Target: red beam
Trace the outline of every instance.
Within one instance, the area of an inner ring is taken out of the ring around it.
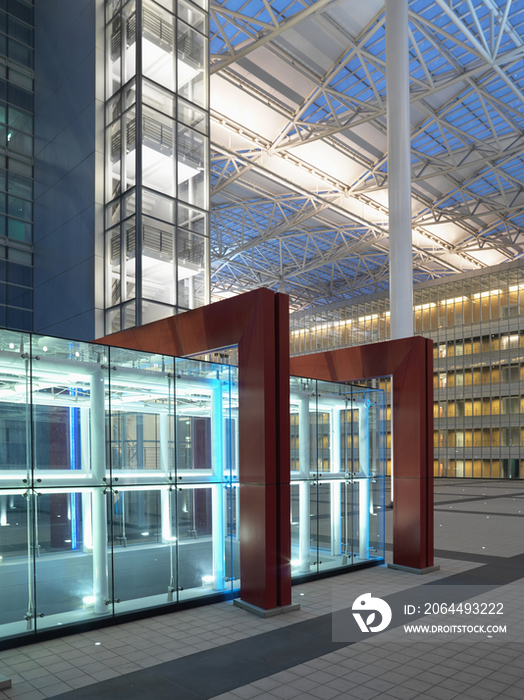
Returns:
[[[331,381],[354,381],[392,375],[392,439],[394,474],[394,494],[393,559],[395,564],[422,570],[433,565],[433,342],[420,336],[290,358],[291,375]]]

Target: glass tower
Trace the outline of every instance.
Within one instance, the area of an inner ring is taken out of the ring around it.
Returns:
[[[106,0],[106,7],[105,267],[106,281],[105,304],[106,311],[105,332],[109,333],[149,322],[209,303],[208,174],[209,146],[207,0],[197,0],[196,4],[183,0]]]

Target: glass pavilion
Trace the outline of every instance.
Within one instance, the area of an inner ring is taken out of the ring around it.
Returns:
[[[96,626],[114,617],[155,608],[169,609],[239,593],[239,539],[242,535],[239,491],[238,424],[238,371],[235,367],[25,333],[2,331],[0,338],[0,637],[13,638],[80,624]],[[301,578],[384,561],[383,391],[293,377],[290,396],[292,432],[291,491],[292,577]]]

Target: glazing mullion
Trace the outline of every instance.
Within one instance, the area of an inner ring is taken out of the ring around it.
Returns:
[[[143,143],[143,80],[142,69],[143,9],[142,0],[137,0],[136,11],[136,34],[135,38],[136,56],[136,84],[135,149],[135,180],[136,194],[135,257],[135,296],[136,300],[135,317],[135,326],[142,325],[142,292],[143,288],[142,283],[143,224],[142,217],[143,210],[142,173],[143,161],[142,157]]]
[[[36,560],[38,540],[38,534],[36,520],[36,495],[34,491],[34,443],[33,388],[32,368],[33,348],[33,339],[31,335],[28,340],[29,346],[29,351],[22,354],[25,366],[25,379],[26,389],[25,393],[26,415],[26,477],[25,484],[27,488],[25,497],[27,504],[26,520],[27,524],[28,570],[28,607],[26,615],[27,626],[28,630],[32,628],[37,631],[36,619],[37,611],[37,581]]]

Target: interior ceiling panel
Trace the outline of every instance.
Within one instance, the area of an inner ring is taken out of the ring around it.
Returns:
[[[211,112],[212,294],[215,299],[264,285],[288,293],[293,310],[388,290],[388,234],[385,45],[384,7],[383,0],[250,0],[213,0],[211,7]],[[415,283],[517,259],[524,255],[524,140],[524,2],[520,0],[409,0],[413,242],[413,275]]]

